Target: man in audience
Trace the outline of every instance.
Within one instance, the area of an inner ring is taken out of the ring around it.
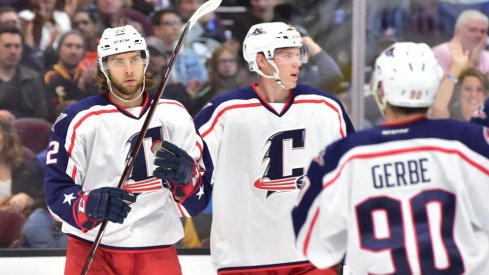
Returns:
[[[478,68],[482,73],[489,73],[489,51],[485,50],[487,39],[487,35],[489,20],[486,15],[476,10],[466,10],[460,14],[455,25],[454,38],[450,41],[441,44],[434,47],[433,50],[444,71],[447,72],[451,66],[452,60],[452,54],[450,48],[450,43],[455,43],[453,39],[458,39],[462,44],[464,50],[468,51],[470,59],[469,58],[470,67]]]
[[[32,32],[33,22],[24,20],[19,17],[17,10],[10,6],[5,6],[0,9],[0,25],[9,25],[17,27],[21,32],[23,36],[22,51],[22,57],[20,63],[29,67],[35,70],[42,70],[43,66],[43,58],[42,54],[38,51],[33,51],[32,47],[34,42]]]
[[[128,1],[122,0],[95,0],[96,6],[98,7],[99,21],[100,29],[102,30],[108,27],[114,27],[127,25],[131,25],[139,31],[147,35],[151,35],[151,26],[148,21],[148,20],[143,14],[136,10],[131,9],[127,4]]]
[[[22,35],[19,29],[13,26],[0,26],[0,109],[7,110],[16,118],[27,117],[47,118],[47,110],[45,94],[40,78],[39,73],[23,65],[19,65],[22,54]]]
[[[151,89],[151,93],[156,93],[164,73],[166,69],[168,60],[168,56],[164,49],[163,44],[160,39],[154,36],[146,37],[146,42],[150,56],[151,56],[148,66],[148,70],[154,77],[155,83],[155,87]],[[194,106],[194,101],[191,94],[187,92],[186,88],[180,83],[175,83],[170,79],[169,79],[164,89],[165,89],[163,95],[164,97],[176,100],[183,104],[189,112],[192,115],[196,113]]]
[[[250,7],[246,13],[236,18],[235,23],[232,27],[232,31],[233,39],[240,44],[244,39],[250,27],[256,24],[269,22],[280,21],[288,23],[285,19],[275,12],[275,7],[279,4],[279,0],[250,0]]]
[[[207,39],[212,39],[216,43],[225,41],[224,28],[221,19],[217,16],[215,12],[211,12],[202,16],[194,26],[189,31],[186,38],[186,42],[193,42],[203,37]],[[175,0],[175,10],[182,20],[184,22],[188,21],[195,12],[205,1],[203,0]]]
[[[338,65],[332,57],[322,49],[320,45],[310,36],[304,28],[296,27],[301,35],[303,43],[307,48],[309,57],[307,62],[303,67],[299,75],[299,78],[302,83],[310,85],[314,87],[322,89],[329,92],[336,92],[343,78],[341,71]]]
[[[172,72],[173,81],[181,83],[185,86],[187,90],[195,95],[205,82],[207,82],[208,78],[207,72],[202,62],[197,54],[191,49],[183,47],[175,61],[175,65]],[[171,54],[175,46],[180,35],[182,24],[182,20],[174,10],[164,9],[156,12],[152,18],[153,34],[163,42],[165,52]]]
[[[61,110],[59,109],[66,107],[66,105],[76,101],[84,97],[97,94],[98,91],[95,80],[96,74],[96,67],[91,71],[89,67],[83,68],[79,65],[84,56],[85,48],[83,36],[76,31],[71,31],[63,35],[60,39],[58,50],[58,54],[59,58],[57,63],[44,76],[44,82],[48,94],[50,110],[50,120],[54,121]]]
[[[80,10],[75,12],[72,21],[72,26],[74,30],[78,30],[84,37],[85,43],[85,56],[81,62],[83,67],[89,67],[95,70],[97,66],[97,46],[99,42],[100,33],[99,28],[97,24],[97,19],[95,15],[86,10]]]

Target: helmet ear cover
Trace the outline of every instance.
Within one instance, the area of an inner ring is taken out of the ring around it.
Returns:
[[[430,47],[424,43],[398,42],[389,47],[377,58],[371,83],[371,89],[382,111],[384,110],[387,102],[393,106],[412,108],[421,108],[430,107],[433,102],[435,96],[443,74],[443,71]]]

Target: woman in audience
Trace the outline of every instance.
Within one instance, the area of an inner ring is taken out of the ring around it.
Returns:
[[[456,78],[451,75],[447,76],[448,80],[444,80],[453,82],[454,90],[453,92],[440,86],[440,93],[454,93],[451,97],[446,98],[443,102],[435,104],[436,102],[432,105],[430,117],[436,119],[449,118],[466,121],[469,121],[474,114],[488,96],[489,94],[489,82],[487,77],[476,68],[470,68],[462,72],[459,77]]]
[[[223,44],[215,50],[209,62],[208,70],[209,76],[209,81],[198,93],[195,99],[195,109],[198,111],[212,98],[218,94],[251,84],[253,80],[250,74],[243,70],[239,61],[239,55],[235,48],[227,44]]]
[[[25,19],[32,17],[33,26],[31,30],[32,34],[25,34],[27,38],[32,36],[32,40],[28,44],[37,55],[43,57],[44,61],[44,67],[47,68],[56,62],[55,50],[60,36],[64,33],[71,30],[71,22],[68,14],[64,12],[64,4],[62,0],[30,0],[30,9],[22,11],[23,17]]]
[[[484,101],[487,97],[489,92],[489,82],[486,76],[477,69],[475,67],[462,72],[459,80],[461,83],[456,92],[456,102],[454,102],[450,108],[450,118],[466,121],[469,121],[478,108],[482,105]]]
[[[487,76],[474,67],[470,60],[470,53],[464,49],[461,42],[458,38],[454,38],[448,45],[452,59],[450,67],[445,76],[442,80],[429,113],[429,117],[435,119],[451,118],[465,121],[469,121],[474,113],[487,97],[489,92],[489,84]]]
[[[19,138],[12,126],[10,122],[0,117],[0,210],[8,210],[22,214],[26,217],[34,204],[34,199],[42,189],[43,185],[43,171],[35,159],[29,160],[23,158],[23,153]]]

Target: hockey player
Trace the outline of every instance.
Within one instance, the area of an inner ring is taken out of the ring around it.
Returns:
[[[209,155],[204,154],[206,169],[205,183],[213,182],[208,190],[203,189],[184,203],[191,215],[205,208],[213,188],[213,218],[210,241],[212,258],[219,274],[331,274],[316,269],[296,251],[290,213],[297,198],[305,170],[313,156],[317,155],[320,149],[330,142],[344,137],[354,129],[340,101],[324,92],[309,86],[297,84],[299,73],[305,58],[300,34],[292,27],[283,23],[274,22],[253,25],[243,43],[243,54],[251,70],[260,74],[259,83],[221,95],[211,100],[196,117],[196,125],[209,150]]]
[[[127,157],[138,136],[152,100],[156,100],[145,90],[151,86],[152,79],[146,72],[149,56],[144,38],[131,26],[105,29],[98,47],[99,66],[98,79],[103,94],[84,99],[71,106],[59,116],[54,126],[46,162],[46,198],[50,212],[64,223],[62,229],[68,235],[65,274],[80,274],[102,219],[110,221],[96,253],[88,274],[182,274],[174,245],[184,234],[174,200],[182,202],[200,186],[200,171],[198,163],[201,155],[202,142],[195,130],[192,119],[183,106],[175,101],[161,99],[151,121],[143,143],[135,160],[132,172],[122,189],[116,188],[122,174]]]
[[[356,133],[327,147],[324,152],[311,163],[298,206],[292,212],[298,248],[316,267],[325,268],[338,264],[346,253],[346,264],[354,274],[489,274],[489,205],[486,198],[489,193],[489,129],[474,124],[452,120],[426,120],[426,114],[441,80],[442,70],[430,48],[425,44],[404,42],[394,44],[383,52],[376,61],[372,87],[385,115],[386,123],[375,128]]]

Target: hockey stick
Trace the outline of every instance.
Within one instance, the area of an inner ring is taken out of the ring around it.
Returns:
[[[185,37],[189,30],[202,16],[215,10],[221,4],[222,0],[209,0],[199,7],[188,21],[185,26],[180,36],[176,46],[170,57],[168,65],[160,82],[154,99],[148,111],[148,114],[141,129],[136,142],[130,153],[129,157],[126,161],[126,164],[119,182],[118,184],[118,188],[122,188],[129,176],[133,166],[134,162],[148,129],[151,120],[155,111],[168,79],[172,68],[178,54],[183,44],[184,37]],[[107,225],[108,221],[105,219],[101,224],[100,228],[85,262],[81,275],[85,275],[87,274],[96,252],[99,246]]]

